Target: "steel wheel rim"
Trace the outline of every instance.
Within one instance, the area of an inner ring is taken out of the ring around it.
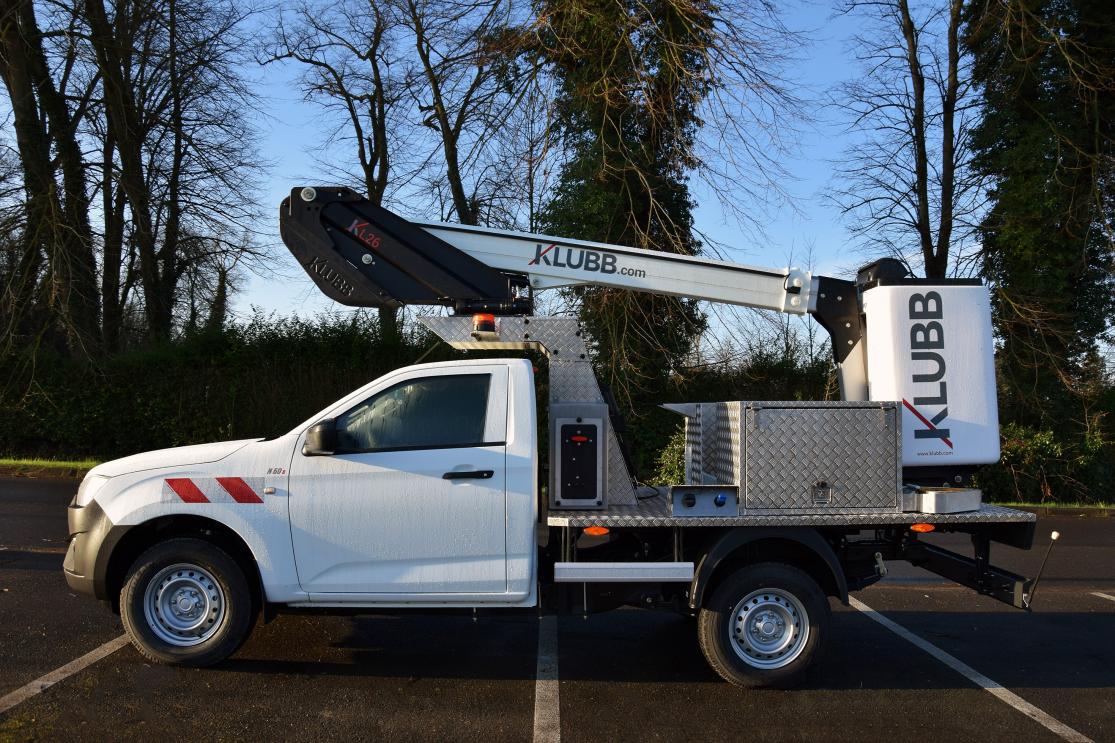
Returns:
[[[223,625],[226,614],[226,602],[223,590],[213,574],[196,564],[180,563],[163,568],[148,584],[144,599],[145,615],[148,625],[160,640],[177,647],[191,647],[201,644],[215,635]]]
[[[728,629],[731,645],[738,656],[750,666],[767,670],[781,668],[793,662],[804,650],[809,638],[810,628],[808,615],[800,601],[793,594],[778,588],[766,588],[752,591],[734,606]]]

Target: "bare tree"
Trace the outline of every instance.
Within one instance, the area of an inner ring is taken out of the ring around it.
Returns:
[[[393,69],[398,67],[400,21],[392,5],[368,0],[341,0],[329,6],[303,4],[289,14],[280,16],[273,40],[266,44],[261,62],[266,64],[288,60],[301,64],[299,82],[305,98],[322,106],[337,116],[337,123],[328,140],[352,145],[360,170],[356,177],[370,201],[378,205],[383,203],[396,173],[399,141],[405,135],[396,128],[402,125],[401,102],[406,96],[405,83]]]
[[[833,198],[850,218],[854,233],[872,250],[882,249],[922,269],[927,278],[944,278],[951,272],[972,270],[964,250],[980,214],[982,182],[970,166],[969,133],[977,118],[977,100],[971,88],[970,61],[959,48],[963,0],[939,0],[915,7],[907,0],[851,0],[841,11],[862,16],[866,22],[863,31],[854,38],[854,50],[865,74],[841,87],[835,104],[851,115],[851,129],[863,138],[849,149],[838,175]]]
[[[104,93],[102,104],[110,146],[106,148],[106,173],[113,168],[129,214],[128,234],[136,246],[138,273],[148,331],[156,338],[168,338],[173,328],[180,278],[192,261],[207,260],[217,253],[241,253],[244,245],[226,235],[243,233],[254,210],[252,186],[261,166],[252,146],[244,111],[250,109],[252,97],[238,70],[248,47],[240,33],[246,16],[233,4],[214,0],[134,0],[115,4],[111,18],[102,0],[84,0],[84,15]]]
[[[692,158],[686,165],[719,202],[723,212],[750,234],[761,233],[764,211],[770,207],[792,203],[787,185],[794,177],[784,165],[796,149],[799,136],[799,124],[804,115],[802,99],[795,91],[801,86],[785,72],[807,45],[806,36],[787,27],[781,15],[781,4],[768,0],[746,0],[715,5],[706,45],[675,48],[673,55],[701,54],[708,84],[707,93],[696,105],[701,126],[695,134]],[[671,0],[683,12],[691,13],[710,4],[699,0]],[[705,243],[706,251],[716,252],[715,246]]]
[[[301,65],[299,82],[305,98],[324,107],[338,122],[322,146],[327,153],[333,143],[340,142],[347,152],[355,152],[359,172],[352,175],[346,165],[329,167],[346,181],[356,181],[372,203],[381,206],[391,190],[397,190],[408,178],[407,169],[411,167],[406,145],[411,138],[407,131],[405,107],[410,103],[406,80],[402,78],[403,28],[397,7],[372,0],[342,0],[330,6],[302,4],[288,16],[280,16],[274,39],[266,44],[261,62],[265,64],[289,60]],[[399,333],[397,310],[387,308],[378,309],[381,334],[394,338]]]
[[[443,0],[403,0],[403,15],[410,31],[418,62],[410,89],[422,118],[422,124],[437,132],[442,156],[433,178],[435,187],[443,181],[450,196],[451,212],[441,216],[454,217],[463,224],[479,224],[483,213],[500,188],[485,193],[479,186],[486,183],[482,170],[494,160],[490,148],[497,142],[508,118],[515,115],[528,90],[531,77],[515,67],[516,56],[523,46],[522,31],[514,27],[515,7],[510,0],[474,0],[447,2]]]
[[[5,290],[6,299],[4,315],[9,327],[5,336],[11,338],[26,311],[35,307],[37,299],[63,325],[71,352],[87,353],[97,345],[99,313],[95,263],[88,212],[89,201],[83,156],[77,140],[77,126],[87,99],[79,97],[74,111],[67,102],[65,85],[76,56],[72,47],[67,49],[60,86],[56,83],[49,66],[35,9],[31,0],[17,0],[0,15],[0,75],[9,94],[17,144],[24,177],[26,219],[24,223],[22,257]],[[45,285],[39,286],[40,268]],[[49,325],[39,324],[40,332]]]
[[[302,95],[323,107],[334,126],[319,148],[328,160],[352,153],[359,169],[329,166],[344,182],[357,184],[377,206],[404,199],[410,209],[473,224],[484,222],[512,226],[528,180],[522,166],[531,159],[537,172],[539,145],[537,126],[545,103],[529,96],[533,79],[516,65],[522,34],[511,26],[512,4],[507,0],[472,0],[462,3],[439,0],[339,0],[328,6],[305,4],[280,17],[273,39],[264,45],[261,63],[292,61],[299,64]],[[398,316],[394,310],[380,309],[380,330],[386,335],[398,333]],[[534,117],[534,139],[524,135],[527,112]]]

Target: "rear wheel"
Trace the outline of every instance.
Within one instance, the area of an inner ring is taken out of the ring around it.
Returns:
[[[121,617],[132,642],[144,656],[155,662],[180,665],[205,666],[220,662],[235,652],[247,637],[252,622],[252,603],[249,585],[243,571],[233,558],[216,546],[202,539],[178,538],[154,546],[140,556],[130,570],[120,597]]]
[[[779,563],[762,563],[741,568],[722,582],[698,616],[698,635],[702,651],[711,667],[725,680],[738,685],[750,687],[791,687],[799,684],[827,636],[830,616],[827,598],[817,583],[807,574],[796,567]]]

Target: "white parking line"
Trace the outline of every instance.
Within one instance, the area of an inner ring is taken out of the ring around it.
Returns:
[[[852,606],[875,621],[932,656],[1004,702],[1042,725],[1063,739],[1075,743],[1095,743],[1091,739],[1054,718],[996,682],[975,670],[955,657],[911,632],[855,598],[849,596],[849,601]]]
[[[0,714],[4,714],[15,706],[40,693],[51,686],[82,670],[118,650],[128,643],[127,637],[123,635],[106,643],[63,666],[11,692],[0,699]]]
[[[1109,600],[1110,601],[1115,602],[1115,596],[1110,595],[1102,592],[1092,592],[1092,595],[1098,597]]]
[[[539,618],[534,716],[533,739],[534,743],[560,743],[560,719],[559,696],[557,618],[551,614]]]

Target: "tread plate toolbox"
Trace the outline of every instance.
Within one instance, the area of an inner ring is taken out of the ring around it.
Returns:
[[[753,514],[802,513],[834,513],[864,510],[899,512],[900,508],[901,472],[900,465],[901,442],[897,404],[884,402],[796,403],[751,403],[743,403],[743,496],[742,511]]]
[[[758,515],[795,513],[840,514],[901,512],[901,420],[896,402],[853,401],[815,402],[730,402],[671,405],[671,409],[686,415],[686,485],[738,485],[740,489],[740,513]]]

